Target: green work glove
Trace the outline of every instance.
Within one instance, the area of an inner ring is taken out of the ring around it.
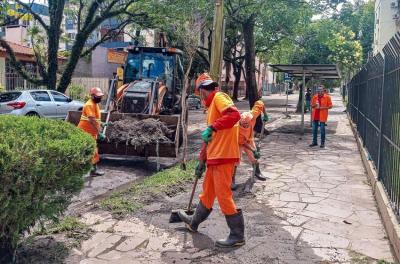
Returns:
[[[212,139],[212,135],[213,131],[212,127],[207,127],[207,129],[202,132],[201,136],[203,141],[206,143],[210,142]]]
[[[101,122],[101,126],[104,127],[108,126],[110,124],[106,122]]]
[[[254,150],[253,153],[255,159],[259,159],[261,156],[260,152],[256,150]]]
[[[105,134],[101,132],[98,134],[98,138],[100,141],[104,141],[106,138]]]
[[[269,121],[269,117],[268,114],[264,114],[263,116],[263,120],[264,122],[268,122]]]
[[[195,175],[197,178],[201,178],[203,174],[205,171],[206,166],[205,165],[203,162],[198,162],[198,163],[195,169]]]

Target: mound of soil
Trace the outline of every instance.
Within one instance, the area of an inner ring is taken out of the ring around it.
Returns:
[[[173,131],[168,128],[166,124],[159,120],[150,118],[138,121],[126,119],[117,121],[111,123],[107,129],[109,133],[108,139],[112,142],[117,144],[121,143],[138,147],[144,147],[147,145],[159,143],[170,143],[172,142],[171,138],[173,133]]]

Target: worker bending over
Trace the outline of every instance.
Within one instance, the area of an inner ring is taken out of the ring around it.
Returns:
[[[269,120],[269,118],[266,112],[265,106],[262,100],[255,101],[255,104],[250,112],[246,112],[241,115],[241,119],[239,123],[240,128],[239,131],[239,144],[241,152],[245,152],[250,162],[255,170],[254,174],[256,178],[264,182],[267,179],[262,174],[258,160],[260,157],[260,150],[256,148],[254,137],[254,128],[258,117],[263,113],[263,124]],[[236,166],[235,168],[232,181],[231,190],[237,190],[236,177]]]
[[[231,247],[240,246],[245,244],[244,233],[244,221],[242,211],[237,209],[232,196],[231,185],[233,172],[235,165],[239,160],[239,147],[238,143],[239,131],[238,122],[241,116],[228,95],[217,90],[218,84],[212,80],[208,74],[203,74],[196,80],[196,86],[200,91],[200,95],[204,105],[208,108],[207,115],[207,128],[201,135],[204,142],[200,158],[205,156],[207,169],[200,162],[196,169],[196,175],[200,175],[206,170],[202,193],[200,195],[200,201],[193,216],[187,215],[183,209],[178,212],[180,217],[190,231],[196,232],[200,223],[204,221],[210,214],[216,197],[217,198],[222,212],[225,216],[230,232],[229,236],[225,239],[216,241],[216,246],[221,247]],[[203,155],[205,150],[206,155]]]
[[[90,98],[85,104],[83,108],[82,113],[78,127],[84,131],[89,134],[90,134],[96,141],[98,137],[101,141],[105,139],[105,135],[101,131],[101,116],[100,109],[99,105],[104,95],[100,88],[94,87],[90,89]],[[97,164],[99,161],[99,156],[97,146],[92,159],[92,164],[93,166],[91,172],[91,176],[100,176],[105,175],[103,171],[98,170]]]

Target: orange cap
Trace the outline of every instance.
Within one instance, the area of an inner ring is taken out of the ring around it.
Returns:
[[[218,83],[212,80],[212,79],[208,73],[203,73],[197,78],[196,83],[196,89],[203,89],[201,88],[208,90],[212,90],[218,87]]]
[[[90,95],[93,95],[97,97],[101,97],[105,95],[104,94],[100,88],[96,87],[92,87],[90,90]]]

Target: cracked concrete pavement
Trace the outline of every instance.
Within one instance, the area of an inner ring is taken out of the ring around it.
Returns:
[[[376,263],[380,260],[394,262],[389,243],[384,230],[357,146],[341,101],[339,95],[333,94],[334,107],[331,111],[328,127],[326,149],[310,148],[311,136],[308,132],[303,138],[295,131],[299,124],[299,116],[293,114],[291,119],[279,118],[268,127],[272,134],[264,138],[262,148],[261,169],[268,180],[264,182],[255,182],[251,194],[235,193],[235,200],[244,213],[246,229],[246,245],[233,250],[221,250],[214,247],[214,240],[227,236],[228,228],[217,204],[209,219],[202,224],[198,233],[193,234],[186,231],[182,224],[168,224],[169,212],[161,209],[162,204],[153,204],[146,207],[144,214],[140,214],[120,220],[114,219],[109,213],[99,210],[86,212],[81,219],[95,231],[94,237],[82,243],[81,248],[73,250],[66,263],[94,264],[113,263],[278,263],[302,264],[317,263]],[[265,99],[276,117],[280,116],[283,108],[279,102],[274,108],[274,104],[285,96],[274,95]],[[184,193],[165,201],[173,206],[185,208],[189,193]],[[243,162],[238,173],[238,182],[243,183],[248,179],[251,172],[250,165]],[[291,95],[292,106],[296,97]]]

